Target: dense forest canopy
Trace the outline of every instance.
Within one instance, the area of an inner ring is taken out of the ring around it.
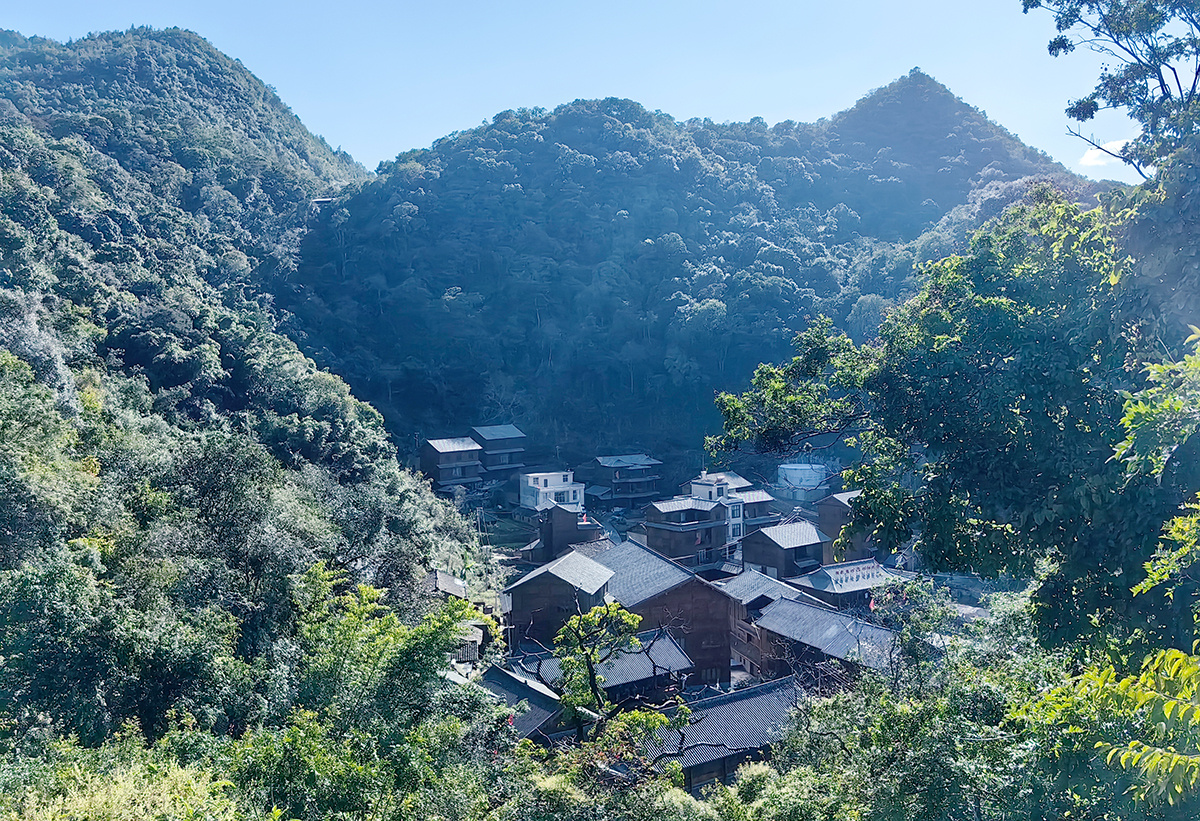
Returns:
[[[792,336],[823,313],[861,339],[871,338],[885,310],[914,290],[917,265],[961,247],[969,231],[1027,193],[1034,180],[1049,180],[1086,204],[1100,190],[1024,144],[916,69],[841,114],[814,124],[679,122],[625,99],[580,100],[549,111],[524,109],[499,113],[489,124],[441,139],[430,149],[407,152],[321,210],[303,244],[298,272],[274,286],[279,305],[295,315],[288,327],[313,352],[382,409],[394,431],[439,434],[483,421],[517,421],[573,457],[588,458],[595,448],[635,442],[668,454],[690,449],[715,423],[710,403],[714,390],[737,387],[758,361],[785,353]]]

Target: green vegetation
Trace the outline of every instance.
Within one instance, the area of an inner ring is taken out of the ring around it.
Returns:
[[[266,86],[189,32],[134,30],[64,44],[0,34],[0,819],[628,819],[732,821],[907,819],[1194,818],[1200,754],[1195,636],[1200,355],[1184,329],[1198,311],[1195,143],[1179,112],[1141,117],[1157,169],[1154,181],[1081,211],[1096,188],[1069,177],[917,71],[819,125],[681,123],[618,99],[515,112],[384,165],[374,178],[309,134]],[[482,569],[481,548],[466,522],[400,465],[382,415],[308,358],[282,328],[347,375],[386,411],[393,431],[455,426],[499,413],[551,424],[579,446],[655,434],[665,447],[689,448],[705,425],[709,398],[797,340],[792,361],[758,367],[747,390],[719,397],[727,428],[712,446],[787,451],[853,440],[856,523],[889,550],[913,545],[931,566],[1034,577],[1029,593],[993,595],[988,618],[957,627],[940,592],[920,582],[885,590],[868,617],[897,631],[891,669],[800,705],[770,761],[743,766],[736,783],[690,797],[646,742],[690,714],[625,710],[605,698],[596,669],[606,656],[635,648],[638,618],[613,605],[571,618],[556,642],[570,708],[600,717],[573,743],[548,750],[517,740],[511,715],[478,686],[453,684],[445,669],[474,610],[423,596],[418,581],[432,563]],[[1051,4],[1066,32],[1102,4]],[[1158,34],[1183,4],[1146,4]]]
[[[381,165],[378,176],[323,207],[303,243],[299,270],[270,286],[295,320],[287,325],[319,360],[343,375],[403,433],[439,434],[487,419],[516,420],[571,458],[588,459],[599,448],[651,441],[660,453],[690,451],[716,423],[710,401],[715,390],[737,387],[758,361],[785,353],[789,340],[822,312],[862,341],[873,337],[884,312],[918,284],[914,266],[959,249],[970,231],[1028,193],[1035,179],[1048,180],[1087,204],[1102,187],[1086,183],[1023,144],[917,70],[827,121],[811,124],[680,122],[624,99],[577,101],[553,110],[503,111],[485,126],[455,134]],[[664,430],[657,420],[669,415],[676,423]]]

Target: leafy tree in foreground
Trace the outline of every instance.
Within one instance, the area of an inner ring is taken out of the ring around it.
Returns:
[[[1142,134],[1115,154],[1147,176],[1142,168],[1155,165],[1196,132],[1200,121],[1200,11],[1194,0],[1022,0],[1024,12],[1041,7],[1053,12],[1058,35],[1049,42],[1050,55],[1068,54],[1083,45],[1113,61],[1104,65],[1094,91],[1069,105],[1066,113],[1081,123],[1092,119],[1102,108],[1123,109],[1142,126]],[[1108,150],[1088,139],[1100,150]]]
[[[1099,622],[1144,627],[1177,645],[1185,642],[1176,606],[1162,599],[1136,612],[1128,589],[1143,573],[1163,522],[1172,515],[1194,478],[1172,474],[1161,483],[1144,476],[1129,477],[1111,454],[1121,438],[1122,391],[1138,387],[1126,364],[1137,356],[1136,331],[1115,322],[1122,270],[1102,214],[1083,212],[1046,190],[1033,205],[1015,208],[974,239],[970,253],[928,266],[922,292],[888,316],[877,344],[858,347],[820,325],[797,338],[798,356],[784,366],[761,366],[748,393],[717,398],[726,420],[725,436],[709,444],[723,450],[747,441],[761,449],[788,453],[802,443],[823,443],[850,432],[863,457],[843,478],[865,492],[856,502],[856,526],[871,531],[886,549],[915,536],[921,557],[932,567],[1032,574],[1041,557],[1054,562],[1039,591],[1040,626],[1051,641],[1071,641]]]

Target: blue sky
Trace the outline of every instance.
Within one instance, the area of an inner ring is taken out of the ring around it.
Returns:
[[[1100,60],[1086,51],[1054,59],[1045,50],[1054,28],[1048,14],[1022,15],[1020,0],[860,0],[856,3],[747,1],[740,3],[609,0],[605,2],[480,2],[465,0],[452,4],[343,0],[318,4],[293,0],[211,0],[185,3],[168,0],[44,0],[13,5],[0,16],[0,27],[60,40],[133,25],[178,26],[196,31],[270,84],[311,129],[370,168],[406,149],[426,146],[449,132],[471,127],[507,108],[553,106],[579,98],[624,96],[680,119],[705,116],[719,122],[751,119],[813,121],[848,107],[865,94],[918,66],[1025,141],[1091,178],[1138,179],[1117,164],[1088,164],[1085,143],[1066,134],[1065,104],[1093,88]],[[1137,127],[1114,114],[1084,130],[1103,144],[1134,136]]]

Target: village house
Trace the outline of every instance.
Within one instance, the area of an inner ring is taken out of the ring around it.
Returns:
[[[596,671],[606,698],[615,705],[637,699],[655,703],[680,690],[694,672],[694,664],[668,629],[642,631],[636,634],[638,649],[627,651],[618,651],[597,665]],[[560,693],[563,675],[560,661],[548,651],[534,652],[519,652],[509,657],[509,663],[519,674],[536,679]]]
[[[884,586],[890,582],[915,578],[915,574],[884,567],[871,557],[863,560],[828,564],[803,575],[788,579],[789,583],[810,593],[828,604],[843,610],[864,609],[869,607],[873,590]]]
[[[522,512],[527,515],[534,515],[554,505],[572,507],[577,511],[582,510],[584,502],[584,484],[574,481],[574,472],[569,470],[551,472],[531,473],[521,473],[519,480],[519,501]]]
[[[551,507],[541,512],[538,517],[539,537],[521,550],[523,559],[532,563],[539,564],[551,561],[569,551],[573,546],[590,543],[605,537],[605,530],[602,524],[582,510],[554,503]]]
[[[564,708],[557,693],[534,677],[522,674],[496,666],[490,666],[480,678],[478,684],[514,710],[513,727],[519,738],[528,738],[541,743],[551,743],[575,732],[574,725],[564,720]]]
[[[758,630],[758,646],[762,676],[771,678],[791,674],[799,675],[818,690],[830,689],[825,682],[827,675],[820,667],[824,662],[837,661],[843,675],[834,676],[833,687],[841,686],[862,667],[882,672],[889,670],[895,651],[897,637],[893,631],[874,625],[833,609],[782,596],[764,608],[754,623]]]
[[[717,782],[730,784],[740,764],[769,758],[772,746],[783,738],[792,719],[792,714],[805,695],[794,680],[787,678],[696,701],[687,705],[691,713],[684,728],[661,728],[649,752],[663,761],[676,761],[682,769],[684,790],[699,796],[704,788]]]
[[[748,569],[739,575],[719,583],[720,589],[731,601],[729,627],[732,660],[742,664],[746,671],[753,676],[762,676],[761,634],[755,623],[764,608],[781,598],[790,598],[828,609],[829,605],[783,581],[769,577],[755,570]]]
[[[422,446],[420,456],[421,471],[432,480],[434,490],[443,493],[451,492],[458,486],[471,487],[482,482],[482,446],[470,437],[435,439],[425,440]]]
[[[725,501],[711,501],[684,496],[651,503],[643,509],[646,544],[652,550],[698,572],[703,568],[719,570],[734,553],[728,543],[728,507]]]
[[[727,540],[730,545],[736,547],[747,534],[764,527],[776,524],[780,521],[780,515],[772,510],[774,499],[767,491],[754,489],[751,482],[732,472],[703,472],[682,486],[684,493],[693,498],[709,501],[724,501],[728,510],[728,523]]]
[[[662,479],[660,470],[662,462],[643,454],[629,454],[614,456],[599,456],[577,471],[588,479],[587,493],[596,503],[614,507],[638,508],[661,495],[657,484]]]
[[[608,595],[627,610],[642,617],[641,628],[662,628],[671,630],[693,662],[698,681],[689,683],[719,684],[730,681],[730,639],[728,627],[731,601],[723,591],[686,569],[636,542],[626,541],[617,545],[605,540],[575,548],[587,552],[593,560],[614,572],[607,585]]]
[[[817,502],[818,526],[823,533],[829,534],[832,540],[836,541],[849,523],[853,510],[853,501],[861,495],[861,489],[829,495]],[[841,560],[848,562],[875,556],[876,548],[869,534],[857,533],[850,538]],[[831,540],[821,564],[834,564],[835,558]]]
[[[482,475],[485,480],[502,479],[507,478],[525,467],[524,460],[527,437],[516,425],[507,424],[501,425],[472,427],[469,437],[481,446]]]
[[[605,603],[608,583],[614,574],[612,570],[579,553],[572,551],[532,571],[504,589],[503,598],[509,647],[514,647],[527,640],[549,645],[557,633],[571,616],[582,613]]]
[[[742,561],[746,568],[754,569],[774,578],[790,578],[817,568],[824,558],[826,547],[832,540],[810,522],[802,520],[794,523],[777,525],[752,532],[742,540]]]

